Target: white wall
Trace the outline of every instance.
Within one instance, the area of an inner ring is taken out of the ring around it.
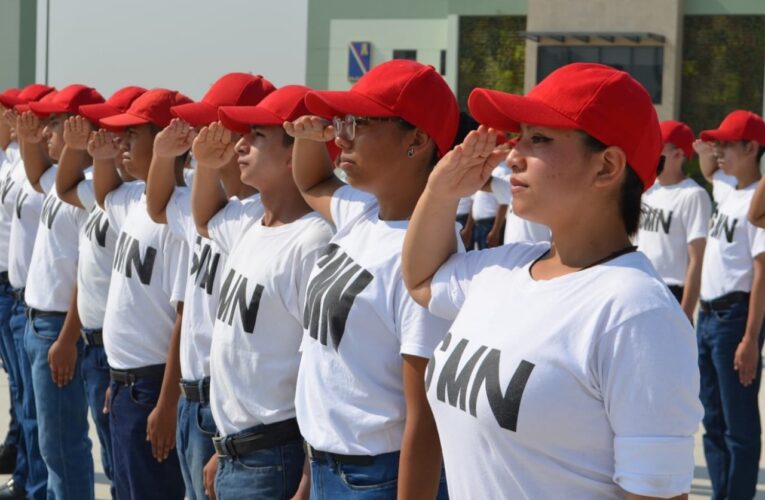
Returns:
[[[94,86],[106,97],[122,86],[135,84],[147,87],[164,87],[179,90],[195,100],[201,98],[212,83],[224,73],[237,71],[261,74],[278,86],[289,84],[305,84],[308,0],[48,0],[50,4],[47,83],[60,87],[72,83],[84,83]],[[46,81],[46,0],[38,0],[38,32],[37,81]]]
[[[369,41],[372,45],[371,65],[373,66],[392,59],[393,49],[416,49],[418,62],[433,65],[438,72],[440,64],[440,51],[447,49],[447,41],[448,23],[447,19],[389,20],[332,20],[331,25],[329,57],[329,89],[342,90],[350,88],[353,84],[348,79],[348,48],[351,41]],[[449,73],[455,71],[448,63],[449,54],[447,52],[447,81],[449,81]]]

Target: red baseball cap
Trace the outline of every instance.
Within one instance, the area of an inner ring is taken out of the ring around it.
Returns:
[[[1,103],[3,98],[8,98],[12,99],[18,96],[21,91],[17,88],[8,88],[0,94],[0,105],[1,105],[5,106]],[[10,107],[12,106],[7,106]]]
[[[7,108],[13,108],[20,104],[25,104],[31,101],[38,101],[46,95],[55,89],[54,88],[46,85],[38,84],[31,84],[23,89],[16,95],[9,94],[6,92],[0,95],[0,104]]]
[[[661,122],[660,126],[663,143],[668,143],[672,144],[683,151],[686,159],[691,159],[694,153],[693,144],[695,137],[693,132],[687,124],[677,121],[671,120]]]
[[[61,113],[76,114],[80,106],[87,104],[104,103],[104,98],[93,88],[78,84],[74,84],[61,89],[54,98],[47,102],[31,102],[30,105],[32,112],[39,116],[46,116],[55,113]]]
[[[249,132],[251,125],[280,126],[286,121],[292,121],[302,116],[310,114],[305,104],[305,95],[312,89],[299,85],[289,85],[280,88],[271,93],[255,106],[224,106],[220,108],[218,113],[221,121],[225,127],[244,134]]]
[[[742,141],[753,140],[762,146],[765,146],[765,123],[761,117],[755,113],[743,110],[735,110],[726,116],[718,128],[713,130],[706,130],[701,132],[700,136],[703,141]]]
[[[218,120],[218,109],[222,106],[253,106],[257,104],[266,96],[275,90],[274,86],[267,80],[261,76],[244,73],[229,73],[218,79],[199,102],[183,104],[172,108],[171,112],[174,116],[183,120],[195,127],[206,126]]]
[[[126,112],[134,100],[141,95],[146,92],[146,89],[136,86],[129,86],[118,90],[105,102],[93,104],[88,104],[80,106],[78,112],[83,117],[98,125],[101,119]]]
[[[579,129],[605,144],[617,146],[624,150],[629,165],[641,180],[645,190],[654,184],[663,144],[657,115],[649,95],[645,88],[627,73],[604,65],[589,63],[573,63],[555,70],[524,97],[493,90],[477,88],[469,96],[468,105],[470,112],[479,122],[500,130],[519,132],[521,123],[556,128]]]
[[[147,91],[133,101],[125,113],[116,115],[101,119],[99,124],[108,129],[118,131],[128,127],[151,124],[164,128],[169,124],[173,117],[170,112],[170,108],[177,105],[192,102],[189,98],[176,91],[160,88],[156,88]]]
[[[22,103],[13,107],[18,113],[22,113],[30,110],[30,104],[34,102],[46,103],[51,102],[58,92],[57,90],[52,90],[37,101],[31,101],[27,103]]]
[[[427,133],[437,145],[438,151],[442,155],[452,148],[459,124],[459,107],[453,93],[441,75],[436,72],[433,67],[409,60],[392,60],[377,66],[367,73],[348,91],[312,91],[306,95],[306,104],[311,113],[330,119],[335,116],[354,115],[368,117],[399,117]]]

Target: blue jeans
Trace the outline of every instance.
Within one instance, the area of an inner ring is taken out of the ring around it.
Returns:
[[[269,499],[289,499],[295,494],[301,481],[305,458],[302,439],[298,439],[279,446],[258,450],[236,458],[220,457],[215,482],[215,492],[219,500],[237,500],[246,498]],[[253,427],[238,434],[227,436],[227,439],[257,431],[258,427]]]
[[[158,462],[152,455],[151,443],[146,440],[148,416],[157,404],[162,384],[162,379],[142,378],[128,385],[118,383],[114,381],[110,382],[111,393],[110,414],[110,428],[113,454],[114,484],[117,500],[181,500],[184,496],[184,486],[177,455],[171,452],[163,462]]]
[[[488,248],[487,237],[494,225],[495,220],[494,218],[478,219],[474,221],[473,232],[473,244],[476,249],[480,250]]]
[[[28,500],[43,500],[47,498],[47,469],[39,448],[38,428],[30,359],[24,346],[24,342],[27,319],[26,306],[24,302],[16,301],[13,307],[10,322],[18,364],[19,380],[16,405],[22,409],[18,416],[21,427],[26,454],[27,473],[25,487]]]
[[[328,456],[325,460],[310,459],[311,477],[311,492],[310,496],[312,500],[358,499],[369,500],[395,500],[397,495],[398,474],[400,451],[376,455],[371,465],[354,465],[336,462]],[[448,500],[448,495],[445,476],[443,470],[437,496],[437,500]]]
[[[53,382],[48,361],[48,350],[57,339],[64,321],[64,315],[28,317],[24,342],[30,361],[37,413],[40,450],[48,471],[48,494],[57,500],[61,499],[86,500],[94,498],[94,469],[92,455],[92,444],[88,436],[87,401],[81,372],[84,344],[80,338],[77,343],[78,356],[73,379],[61,388]]]
[[[700,398],[705,409],[704,420],[705,434],[703,440],[706,459],[713,490],[713,499],[749,499],[754,498],[758,475],[761,440],[758,394],[761,379],[762,361],[760,357],[754,382],[747,388],[740,383],[738,373],[733,367],[735,351],[743,336],[747,322],[748,303],[735,303],[729,310],[700,312],[698,317],[697,338],[699,351],[700,385]],[[760,350],[762,348],[764,328],[759,337]]]
[[[8,376],[10,395],[10,405],[11,421],[5,443],[6,446],[15,446],[17,455],[16,464],[12,477],[15,483],[24,489],[27,473],[27,454],[20,423],[22,410],[21,405],[19,364],[10,323],[14,302],[12,290],[8,282],[0,281],[0,356]]]
[[[209,403],[205,401],[201,402],[190,401],[181,395],[178,410],[178,421],[176,441],[176,447],[184,482],[186,486],[186,493],[188,500],[197,500],[206,499],[203,477],[203,468],[215,453],[212,439],[216,432],[216,428]]]
[[[113,471],[111,437],[109,427],[109,416],[103,412],[106,391],[109,385],[109,370],[106,353],[102,346],[92,346],[84,345],[81,366],[82,377],[84,382],[87,401],[90,408],[91,416],[94,423],[101,447],[101,460],[105,475],[112,481],[114,480]],[[116,496],[112,485],[112,497]]]

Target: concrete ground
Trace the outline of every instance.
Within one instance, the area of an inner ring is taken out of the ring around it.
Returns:
[[[702,446],[700,429],[696,436],[695,457],[696,461],[695,476],[692,487],[690,498],[695,500],[708,499],[711,495],[711,484],[708,477]],[[100,446],[95,432],[95,428],[91,421],[90,430],[90,436],[93,443],[93,450],[95,469],[95,484],[96,500],[106,500],[110,499],[109,486],[109,481],[104,474],[100,461]],[[8,424],[9,394],[6,375],[0,375],[0,434],[4,434]],[[760,464],[760,477],[756,499],[765,500],[765,455]],[[761,408],[765,408],[765,392],[761,392],[760,397]],[[0,485],[9,478],[0,474]]]

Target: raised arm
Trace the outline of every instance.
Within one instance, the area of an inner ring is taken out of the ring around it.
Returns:
[[[426,308],[431,301],[431,279],[440,267],[457,249],[454,227],[454,216],[460,198],[474,193],[488,180],[494,167],[499,163],[505,153],[501,151],[494,151],[496,132],[483,126],[467,135],[464,142],[445,155],[438,163],[431,174],[425,189],[417,204],[406,232],[402,256],[402,272],[405,285],[416,302]]]
[[[703,141],[698,139],[693,142],[693,147],[699,157],[699,162],[701,173],[708,182],[712,182],[714,174],[718,169],[713,143]]]
[[[115,158],[120,154],[118,139],[116,135],[103,129],[93,133],[88,143],[88,151],[92,157],[94,166],[93,175],[93,182],[96,201],[101,208],[105,208],[105,200],[107,195],[121,186],[122,180],[116,168]]]
[[[748,216],[751,223],[756,226],[763,228],[765,228],[765,176],[759,182],[751,201]]]
[[[197,230],[202,236],[209,238],[208,223],[226,204],[228,200],[221,184],[221,169],[236,155],[235,146],[232,140],[232,132],[224,127],[219,123],[213,123],[208,127],[204,127],[193,142],[192,150],[198,164],[194,177],[192,191],[192,211]]]
[[[73,116],[65,121],[63,136],[65,144],[59,162],[56,178],[56,188],[59,198],[69,204],[80,208],[84,208],[77,192],[77,186],[84,178],[83,169],[92,164],[92,159],[87,151],[87,146],[90,135],[93,131],[90,122],[81,116]]]
[[[315,116],[303,116],[292,122],[285,122],[284,127],[287,133],[296,139],[293,148],[292,164],[293,176],[296,184],[307,204],[314,210],[318,212],[328,221],[332,222],[331,207],[332,194],[344,184],[334,175],[334,168],[326,147],[326,142],[334,138],[334,129],[325,119]]]
[[[154,222],[162,224],[167,223],[166,208],[175,188],[176,182],[175,172],[176,158],[190,149],[195,134],[188,123],[178,119],[173,119],[169,125],[155,136],[152,160],[147,180],[146,191],[147,211],[150,217]]]
[[[26,111],[17,117],[16,131],[19,141],[23,146],[21,150],[24,166],[28,180],[35,190],[42,194],[43,190],[39,182],[41,177],[51,165],[50,160],[45,150],[45,144],[43,141],[43,125],[38,117],[30,111]]]

